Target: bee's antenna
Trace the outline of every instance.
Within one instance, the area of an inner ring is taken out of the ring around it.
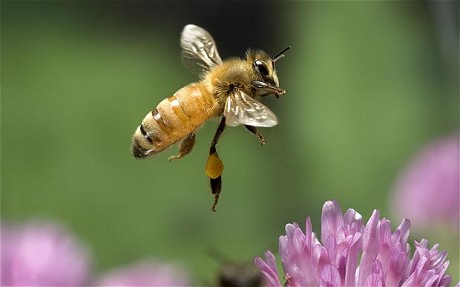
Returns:
[[[275,63],[277,61],[285,56],[284,53],[292,47],[290,46],[289,46],[283,50],[274,57],[272,61]]]

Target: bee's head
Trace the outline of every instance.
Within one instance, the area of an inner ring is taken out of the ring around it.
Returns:
[[[288,47],[282,51],[272,58],[269,54],[261,50],[248,50],[246,54],[246,60],[250,63],[254,73],[258,81],[260,81],[279,87],[279,82],[278,77],[276,71],[275,64],[280,58],[284,57],[284,52],[291,48]]]

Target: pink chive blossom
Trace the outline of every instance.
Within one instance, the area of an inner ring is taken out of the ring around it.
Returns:
[[[109,272],[101,277],[93,286],[178,286],[176,287],[185,286],[191,286],[188,276],[181,267],[171,264],[159,263],[151,261],[142,262],[123,267],[120,267]]]
[[[77,242],[73,236],[60,225],[42,221],[31,221],[21,225],[8,224],[3,221],[0,227],[1,233],[1,286],[82,286],[88,282],[90,270],[90,258],[89,253],[86,248]]]
[[[459,182],[460,178],[459,163],[459,142],[460,138],[458,133],[436,141],[419,151],[400,176],[394,188],[394,210],[396,214],[402,218],[410,218],[414,227],[424,227],[441,223],[446,223],[459,230],[460,191]]]
[[[268,286],[304,287],[310,286],[448,286],[451,282],[451,276],[445,273],[449,263],[446,259],[447,251],[439,251],[437,243],[429,250],[427,239],[415,243],[415,252],[411,258],[408,241],[410,222],[406,218],[392,233],[390,221],[384,218],[380,219],[380,214],[378,210],[374,210],[368,222],[364,225],[361,215],[351,208],[343,214],[337,202],[327,201],[323,207],[321,221],[322,225],[320,242],[313,232],[310,217],[306,221],[305,232],[295,223],[285,225],[286,235],[280,236],[279,241],[279,251],[284,272],[285,283],[281,284],[277,269],[274,255],[269,250],[265,254],[265,260],[259,257],[255,258],[255,264],[260,269],[264,276]]]

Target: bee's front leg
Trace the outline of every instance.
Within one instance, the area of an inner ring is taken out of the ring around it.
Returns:
[[[251,82],[252,87],[256,89],[260,89],[266,91],[268,96],[268,94],[275,94],[277,98],[281,95],[285,94],[287,91],[271,84],[261,81],[257,81],[257,80]]]
[[[185,137],[182,141],[179,148],[179,154],[174,156],[170,156],[168,159],[171,161],[173,159],[179,159],[191,152],[195,143],[195,134],[193,133],[191,133]]]
[[[211,192],[214,196],[214,203],[212,207],[212,211],[216,212],[216,208],[221,190],[222,182],[223,164],[218,155],[216,148],[217,143],[225,128],[225,116],[223,116],[221,121],[217,129],[211,144],[209,152],[209,156],[206,165],[205,171],[210,180]]]
[[[246,129],[250,131],[252,133],[257,136],[261,145],[265,145],[266,144],[266,140],[256,127],[248,125],[245,125]]]

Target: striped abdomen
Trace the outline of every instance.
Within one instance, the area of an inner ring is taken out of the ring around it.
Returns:
[[[155,154],[162,151],[194,131],[210,118],[218,115],[219,111],[219,105],[215,102],[213,97],[201,83],[194,83],[180,89],[172,96],[161,101],[156,108],[147,114],[140,125],[136,130],[133,136],[132,154],[136,157],[143,157]]]

